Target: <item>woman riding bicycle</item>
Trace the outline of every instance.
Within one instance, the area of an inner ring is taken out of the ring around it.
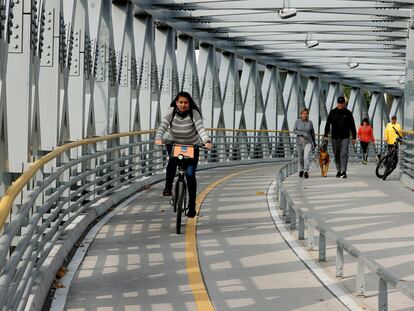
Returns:
[[[190,94],[186,92],[180,92],[172,102],[159,127],[155,139],[155,144],[159,145],[165,142],[167,151],[169,156],[169,160],[167,166],[165,187],[163,191],[163,196],[171,196],[173,183],[176,172],[177,164],[175,160],[171,155],[173,144],[194,145],[200,143],[200,138],[207,149],[212,149],[211,140],[204,127],[201,114]],[[198,162],[199,153],[199,149],[196,145],[194,152],[194,158],[186,160],[185,164],[189,198],[188,199],[188,217],[192,218],[196,215],[195,204],[196,199],[197,185],[195,173]]]

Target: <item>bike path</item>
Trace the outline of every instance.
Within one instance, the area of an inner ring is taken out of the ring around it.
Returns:
[[[256,168],[260,170],[238,175],[225,181],[210,192],[203,203],[197,227],[198,258],[208,293],[216,310],[274,310],[276,305],[278,310],[347,310],[344,306],[324,287],[286,245],[276,229],[268,209],[265,195],[270,183],[274,180],[278,164],[257,165],[230,167],[198,172],[199,192],[216,180],[228,175]],[[195,299],[196,293],[189,281],[189,268],[186,264],[186,248],[185,227],[182,235],[175,235],[175,216],[166,198],[161,196],[163,183],[153,186],[127,205],[102,227],[89,249],[70,287],[65,310],[197,310]]]
[[[305,204],[310,213],[314,214],[336,233],[348,241],[370,259],[375,261],[387,269],[394,275],[407,282],[409,286],[414,287],[414,191],[405,187],[398,179],[399,173],[397,169],[384,181],[376,177],[374,164],[367,165],[351,164],[348,170],[348,179],[335,178],[336,171],[331,167],[326,178],[320,176],[320,168],[311,170],[309,179],[299,178],[297,173],[288,177],[283,183],[285,188],[296,202]],[[390,310],[414,310],[414,303],[395,291],[390,294]],[[340,283],[354,291],[355,287],[354,281],[355,271],[354,259],[348,258],[345,267],[345,277]],[[368,299],[365,299],[369,306],[376,306],[376,292],[379,286],[375,277],[368,280]],[[328,250],[328,262],[325,266],[334,274],[335,248],[332,244]]]

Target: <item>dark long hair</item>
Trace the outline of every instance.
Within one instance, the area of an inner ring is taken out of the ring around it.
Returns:
[[[193,110],[197,110],[201,117],[202,116],[200,111],[198,107],[195,103],[190,94],[186,92],[182,91],[176,95],[175,99],[171,102],[170,107],[173,107],[177,109],[176,103],[179,97],[185,97],[189,102],[189,108],[190,112]]]
[[[364,118],[361,123],[361,127],[365,121],[366,122],[368,126],[369,125],[370,125],[369,119],[368,118]]]

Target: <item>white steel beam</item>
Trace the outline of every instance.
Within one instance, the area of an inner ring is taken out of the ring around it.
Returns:
[[[131,118],[132,112],[132,101],[136,99],[136,73],[135,54],[133,24],[133,7],[131,3],[126,3],[126,5],[120,6],[113,6],[112,12],[112,16],[114,31],[118,35],[114,37],[115,50],[118,52],[117,71],[118,82],[116,86],[117,88],[117,93],[119,117],[119,131],[124,132],[132,130]]]
[[[179,79],[180,86],[180,90],[190,93],[196,104],[200,107],[202,106],[201,101],[199,84],[197,66],[197,62],[195,52],[195,40],[194,38],[182,33],[179,33],[177,39],[177,63]]]
[[[8,169],[12,172],[21,172],[24,168],[29,159],[31,146],[29,138],[30,134],[32,114],[32,99],[33,95],[31,87],[32,87],[34,50],[33,42],[35,33],[31,34],[32,23],[37,12],[37,6],[35,6],[33,1],[20,1],[14,4],[13,13],[14,16],[13,21],[14,27],[9,46],[9,51],[6,78],[7,82],[6,87],[7,99],[5,111],[7,116],[7,141],[9,142],[8,149]]]
[[[140,15],[134,20],[135,24],[134,34],[135,38],[135,49],[137,57],[139,82],[138,85],[138,105],[135,109],[134,116],[134,130],[154,128],[155,123],[159,121],[160,117],[158,94],[158,82],[157,65],[154,40],[155,31],[154,30],[154,22],[152,17],[148,15]],[[139,128],[137,128],[138,124],[139,119]]]
[[[242,98],[240,86],[240,83],[237,65],[237,60],[235,54],[226,52],[224,52],[221,58],[220,69],[219,74],[221,90],[223,98],[223,104],[224,122],[226,127],[231,128],[237,128],[240,123],[242,112]]]
[[[397,119],[400,124],[403,125],[404,121],[404,99],[401,97],[399,97],[395,96],[392,103],[389,115],[389,119],[390,121],[392,116],[397,116]]]
[[[179,89],[178,82],[178,76],[177,63],[175,49],[175,39],[176,41],[175,31],[170,27],[161,24],[160,26],[156,27],[155,36],[156,57],[158,65],[159,81],[159,97],[161,117],[165,114],[172,101],[175,97]]]
[[[404,101],[404,119],[400,121],[402,121],[403,125],[406,130],[414,130],[414,29],[408,26],[408,34],[406,56],[406,73],[405,78]],[[411,10],[411,25],[413,25],[414,19],[414,10]]]
[[[326,107],[328,114],[332,109],[336,107],[337,99],[340,95],[344,95],[342,93],[340,84],[336,82],[331,81],[329,84],[328,95],[327,93],[326,102]]]
[[[202,103],[201,108],[205,125],[212,128],[222,127],[224,124],[222,108],[222,98],[219,79],[217,61],[217,57],[215,47],[210,45],[201,43],[199,46],[198,70]]]
[[[283,97],[286,109],[287,119],[287,124],[288,128],[292,128],[296,120],[299,116],[300,111],[305,107],[303,95],[303,91],[300,76],[297,72],[290,71],[287,74],[283,90]]]
[[[266,66],[261,87],[261,91],[263,98],[265,116],[267,124],[267,128],[270,130],[274,130],[278,129],[278,126],[280,115],[278,113],[278,100],[283,101],[281,92],[278,87],[279,81],[279,76],[277,68],[273,66]],[[284,117],[284,112],[281,116]],[[279,121],[283,123],[283,120]]]
[[[385,103],[384,94],[377,92],[373,92],[368,112],[371,123],[373,127],[374,137],[377,139],[384,139],[384,134],[383,136],[385,126],[389,121]]]
[[[313,123],[315,130],[315,134],[323,134],[324,128],[326,122],[327,114],[325,103],[322,92],[320,79],[313,77],[309,77],[305,95],[305,105],[309,110],[309,118]]]

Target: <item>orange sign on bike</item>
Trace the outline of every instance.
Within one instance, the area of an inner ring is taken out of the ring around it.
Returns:
[[[190,145],[174,145],[173,148],[173,156],[176,157],[181,154],[186,158],[194,158],[194,146]]]

